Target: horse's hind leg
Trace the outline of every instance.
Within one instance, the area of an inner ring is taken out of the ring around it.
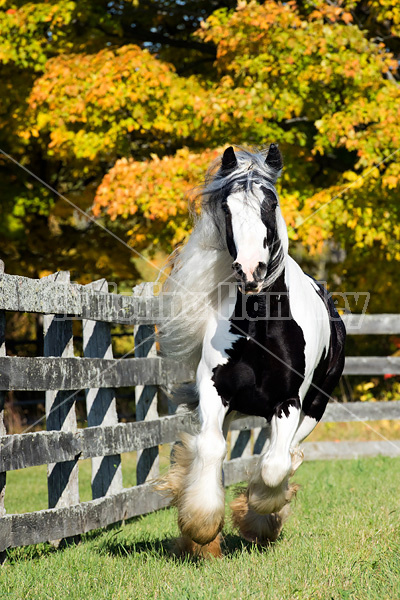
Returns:
[[[246,492],[242,494],[231,504],[234,525],[238,527],[246,540],[263,543],[276,540],[281,530],[284,522],[290,514],[289,503],[297,490],[297,486],[289,483],[289,478],[301,463],[301,455],[291,452],[292,442],[299,423],[300,411],[300,403],[296,398],[281,404],[278,408],[271,422],[271,435],[266,452],[261,457],[252,475]]]

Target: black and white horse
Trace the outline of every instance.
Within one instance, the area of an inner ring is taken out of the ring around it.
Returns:
[[[278,146],[271,144],[266,155],[228,148],[201,190],[202,210],[189,241],[178,256],[166,286],[166,292],[180,300],[179,312],[161,328],[161,343],[164,354],[179,360],[191,361],[197,368],[196,387],[184,387],[184,401],[190,404],[193,388],[198,400],[199,430],[196,436],[184,435],[175,455],[175,463],[159,487],[171,495],[178,510],[178,521],[183,537],[193,549],[208,545],[211,552],[218,555],[219,537],[224,521],[224,496],[222,466],[226,453],[226,434],[231,420],[240,415],[257,415],[265,418],[269,428],[269,439],[249,482],[248,489],[232,503],[233,521],[245,539],[260,543],[276,539],[289,512],[289,503],[297,488],[288,480],[304,459],[299,445],[312,431],[322,416],[343,369],[345,332],[344,326],[324,288],[306,274],[288,254],[288,235],[274,184],[282,169],[282,159]]]

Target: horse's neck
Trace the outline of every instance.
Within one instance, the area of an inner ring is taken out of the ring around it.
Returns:
[[[271,286],[266,289],[266,293],[277,294],[281,294],[289,292],[288,291],[287,276],[288,268],[286,264],[285,267],[277,279],[273,283]]]
[[[236,294],[236,301],[229,320],[238,325],[242,330],[247,333],[251,331],[257,336],[257,331],[263,332],[269,319],[275,319],[290,314],[289,304],[288,289],[285,279],[285,269],[273,284],[261,294],[247,295],[243,294],[238,288]],[[255,324],[259,321],[259,325]]]

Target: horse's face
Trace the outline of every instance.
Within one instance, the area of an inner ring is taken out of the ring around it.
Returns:
[[[278,201],[274,192],[263,186],[254,185],[252,191],[245,193],[241,190],[233,191],[227,198],[223,205],[226,223],[226,235],[228,249],[233,259],[232,267],[242,292],[249,294],[260,293],[267,275],[270,262],[274,247],[278,243],[277,236],[277,211]]]
[[[242,175],[233,185],[231,191],[223,201],[222,207],[225,214],[226,236],[227,246],[233,260],[232,267],[242,293],[251,294],[258,294],[265,287],[272,270],[279,267],[278,262],[282,262],[284,258],[282,243],[285,237],[286,226],[280,211],[277,194],[271,179],[256,176],[250,186]]]

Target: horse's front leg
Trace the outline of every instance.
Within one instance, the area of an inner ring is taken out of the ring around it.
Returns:
[[[271,430],[270,443],[262,459],[261,468],[261,475],[264,482],[268,487],[273,488],[279,486],[282,482],[292,471],[292,460],[291,449],[293,440],[299,425],[301,410],[299,398],[294,398],[283,402],[277,407],[271,421]]]
[[[214,540],[223,527],[225,505],[222,478],[222,464],[226,454],[226,443],[222,431],[223,420],[227,410],[223,405],[210,378],[200,363],[198,373],[200,432],[195,436],[184,436],[181,450],[185,455],[186,471],[182,483],[182,487],[177,505],[178,509],[178,523],[182,534],[201,545],[207,544]]]
[[[216,389],[213,379],[215,367],[228,361],[227,350],[236,338],[230,331],[229,317],[234,309],[229,298],[223,302],[219,315],[211,314],[203,341],[202,356],[197,369],[196,383],[199,396],[199,428],[196,436],[186,434],[181,437],[181,444],[175,446],[174,463],[167,475],[160,481],[157,488],[172,497],[172,504],[178,508],[178,522],[182,535],[180,551],[198,554],[219,554],[219,533],[223,527],[225,507],[222,477],[222,464],[226,454],[226,444],[223,432],[224,419],[228,411]]]

